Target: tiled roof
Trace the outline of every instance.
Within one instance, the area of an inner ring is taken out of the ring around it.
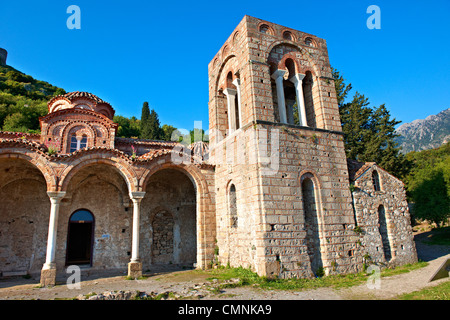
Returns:
[[[150,140],[146,139],[142,139],[126,138],[116,137],[115,139],[115,143],[124,144],[132,144],[150,146],[156,146],[173,147],[178,144],[180,142],[170,141]]]
[[[347,159],[347,164],[349,176],[350,181],[354,181],[367,170],[371,167],[377,163],[373,162],[359,162],[355,160]]]
[[[48,105],[51,105],[56,99],[60,98],[64,98],[70,101],[71,101],[77,98],[86,98],[95,101],[96,104],[105,104],[110,105],[109,103],[101,99],[97,96],[88,92],[76,91],[74,92],[70,92],[63,95],[59,95],[51,99],[48,103]]]

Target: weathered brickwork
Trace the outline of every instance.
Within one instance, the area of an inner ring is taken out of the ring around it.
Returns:
[[[49,100],[49,114],[41,118],[41,134],[0,132],[0,277],[18,273],[41,274],[42,285],[54,285],[56,274],[62,274],[72,261],[79,261],[91,270],[128,269],[129,276],[136,278],[156,264],[178,264],[207,268],[215,264],[247,267],[269,277],[289,278],[356,272],[367,262],[394,265],[417,261],[403,184],[373,163],[360,164],[346,159],[337,103],[325,40],[251,17],[245,16],[209,65],[209,143],[197,142],[187,147],[179,143],[115,137],[118,124],[113,123],[114,108],[90,92],[73,92]],[[92,220],[71,221],[71,217],[81,210],[90,214]],[[380,191],[373,191],[372,170],[378,171]]]

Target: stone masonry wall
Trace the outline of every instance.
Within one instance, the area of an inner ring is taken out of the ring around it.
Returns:
[[[384,265],[395,266],[403,264],[417,262],[417,255],[413,238],[410,216],[403,183],[382,169],[374,165],[355,180],[354,184],[356,188],[353,194],[356,218],[358,226],[362,229],[359,250],[361,256],[365,256],[368,263],[372,262]],[[386,261],[383,251],[383,243],[380,231],[380,223],[378,210],[381,204],[384,208],[387,228],[387,234],[390,245],[390,250],[392,257],[391,261]],[[381,189],[380,191],[374,191],[372,180],[372,173],[374,169],[378,172]]]

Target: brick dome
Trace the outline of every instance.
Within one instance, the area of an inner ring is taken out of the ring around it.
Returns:
[[[75,92],[70,92],[63,95],[59,95],[55,97],[48,102],[48,108],[49,114],[60,110],[72,108],[85,109],[93,111],[102,114],[112,120],[115,112],[109,103],[101,99],[97,96],[93,94],[88,92],[83,92],[77,91]]]

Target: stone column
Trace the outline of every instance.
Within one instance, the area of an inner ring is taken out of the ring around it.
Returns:
[[[138,278],[142,276],[142,263],[140,262],[139,249],[140,222],[140,205],[141,201],[145,195],[145,192],[131,192],[130,197],[133,203],[133,218],[132,241],[132,249],[131,260],[128,266],[128,276],[132,278]]]
[[[41,275],[40,282],[42,286],[54,286],[56,283],[56,268],[55,257],[56,247],[57,231],[59,210],[59,206],[61,201],[67,193],[65,192],[59,192],[47,192],[51,202],[51,206],[49,224],[47,246],[46,256],[46,260],[41,271]]]
[[[296,96],[298,109],[300,125],[303,126],[308,126],[307,123],[305,106],[302,85],[302,81],[305,76],[304,74],[297,74],[290,78],[290,81],[294,83],[296,91]]]
[[[275,80],[276,84],[277,96],[278,106],[280,118],[280,122],[283,123],[287,123],[287,117],[286,112],[285,99],[283,83],[283,77],[286,72],[286,70],[278,70],[273,73],[271,77]]]
[[[234,130],[236,130],[236,111],[235,113],[236,108],[235,103],[235,99],[237,92],[238,91],[230,88],[228,88],[224,90],[224,94],[227,96],[228,116],[228,121],[229,127],[228,127],[230,135]]]
[[[239,128],[242,128],[242,124],[243,122],[242,118],[241,101],[240,81],[240,79],[236,78],[232,83],[236,86],[237,90],[238,108],[239,118],[238,125],[239,123]]]

